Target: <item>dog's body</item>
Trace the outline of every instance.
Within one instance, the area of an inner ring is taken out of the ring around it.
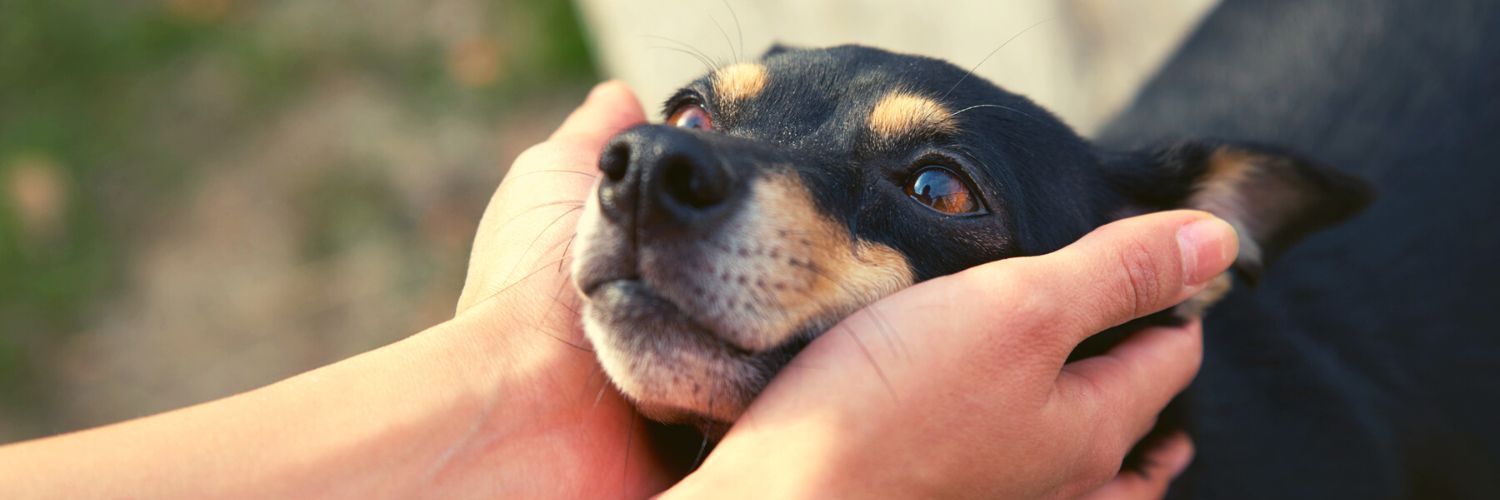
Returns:
[[[1185,401],[1198,450],[1193,467],[1173,489],[1181,496],[1221,498],[1493,498],[1500,487],[1500,363],[1500,249],[1500,73],[1500,3],[1484,1],[1414,2],[1318,1],[1261,3],[1229,0],[1210,15],[1127,111],[1102,132],[1099,143],[1121,148],[1178,135],[1203,134],[1282,145],[1357,174],[1373,183],[1380,196],[1364,215],[1307,241],[1286,255],[1257,290],[1236,289],[1206,317],[1206,359]]]
[[[1235,128],[1183,129],[1172,113],[1152,113],[1151,90],[1132,112],[1158,121],[1157,128],[1128,126],[1129,114],[1105,138],[1111,149],[1092,146],[1036,105],[940,61],[850,46],[817,50],[775,48],[759,61],[722,67],[685,88],[666,105],[667,124],[632,128],[605,147],[599,193],[590,199],[581,223],[573,275],[586,299],[585,330],[611,380],[648,416],[666,422],[692,423],[713,434],[732,422],[773,374],[811,339],[852,311],[913,283],[1000,258],[1051,252],[1105,222],[1133,214],[1182,207],[1209,210],[1232,222],[1243,236],[1236,274],[1253,282],[1265,265],[1305,235],[1351,216],[1370,198],[1362,183],[1303,156],[1249,142],[1308,145],[1273,135],[1224,133]],[[1230,457],[1198,468],[1206,479],[1255,471],[1212,468],[1236,463],[1234,438],[1217,429],[1281,429],[1228,414],[1219,405],[1245,390],[1234,374],[1263,373],[1264,345],[1237,353],[1216,350],[1219,323],[1210,321],[1205,399],[1188,401],[1203,457]],[[1247,331],[1277,314],[1231,305],[1242,317],[1237,328]],[[1216,294],[1151,319],[1160,322],[1201,310]],[[1276,337],[1317,343],[1314,332],[1302,337],[1246,334],[1249,343]],[[1306,278],[1267,279],[1272,291]],[[1219,358],[1242,371],[1229,374],[1213,371]],[[1303,470],[1308,490],[1325,491]],[[1171,65],[1156,87],[1170,86]]]

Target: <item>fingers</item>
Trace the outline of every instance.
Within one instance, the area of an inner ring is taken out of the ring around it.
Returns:
[[[586,147],[596,151],[600,150],[608,139],[628,128],[645,121],[644,111],[633,92],[621,81],[607,81],[596,86],[590,93],[583,104],[569,116],[551,137],[551,140],[578,141],[580,147]]]
[[[1121,471],[1115,478],[1097,490],[1081,497],[1090,500],[1158,499],[1164,497],[1171,481],[1180,475],[1191,462],[1194,452],[1192,443],[1185,433],[1176,432],[1152,444],[1141,464],[1145,468],[1139,471],[1131,470]]]
[[[526,273],[521,266],[536,268],[534,259],[561,258],[567,254],[569,246],[554,241],[540,242],[544,234],[571,235],[576,213],[595,178],[600,151],[608,140],[621,131],[644,121],[644,112],[631,90],[620,81],[600,83],[546,142],[530,147],[516,158],[486,209],[471,251],[469,270],[457,308],[460,313],[508,286],[510,280]]]
[[[509,178],[532,174],[538,171],[568,170],[592,175],[596,171],[599,155],[608,140],[622,131],[645,121],[644,112],[633,92],[622,81],[607,81],[596,86],[581,105],[569,115],[547,141],[529,148],[518,157],[507,174]],[[552,178],[569,180],[580,187],[588,185],[584,176],[547,176]],[[547,187],[537,186],[536,190],[549,191]]]
[[[1021,327],[1035,336],[1021,341],[1052,345],[1056,355],[1069,353],[1082,339],[1122,323],[1173,306],[1204,288],[1207,282],[1227,269],[1239,249],[1233,227],[1203,211],[1172,211],[1129,218],[1103,226],[1068,247],[1044,256],[1003,261],[974,269],[975,278],[991,282],[991,286],[1019,286],[1024,288],[1027,318],[1040,321]]]
[[[1142,314],[1163,309],[1202,289],[1204,281],[1227,268],[1238,246],[1230,226],[1204,212],[1177,211],[1134,217],[1105,226],[1064,250],[1038,257],[1008,259],[984,265],[951,276],[920,283],[890,296],[849,317],[819,341],[834,343],[852,335],[860,344],[856,353],[873,357],[886,373],[871,380],[894,379],[904,363],[885,363],[883,358],[926,354],[934,359],[980,358],[973,365],[992,371],[998,366],[1011,371],[1011,380],[1036,384],[1055,381],[1066,357],[1082,339]],[[919,339],[872,341],[907,332],[928,331],[933,317],[941,317],[945,335],[920,335]],[[1193,260],[1185,267],[1178,246],[1179,240],[1188,240]],[[1180,239],[1179,232],[1194,232]]]
[[[1151,429],[1156,417],[1168,403],[1188,385],[1196,374],[1202,359],[1202,323],[1196,321],[1183,327],[1153,327],[1136,332],[1104,354],[1067,364],[1058,379],[1059,394],[1071,396],[1067,404],[1076,406],[1078,412],[1092,412],[1094,425],[1100,426],[1104,432],[1099,439],[1105,439],[1123,454]]]

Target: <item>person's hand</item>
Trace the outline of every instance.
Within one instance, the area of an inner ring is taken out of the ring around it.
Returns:
[[[815,341],[772,381],[701,467],[670,492],[687,498],[732,493],[755,497],[1023,498],[1054,497],[1158,498],[1191,458],[1192,444],[1181,434],[1165,439],[1148,452],[1146,474],[1119,470],[1123,456],[1152,426],[1160,410],[1191,381],[1201,361],[1201,326],[1197,322],[1181,328],[1151,328],[1138,332],[1102,356],[1064,364],[1079,341],[1106,329],[1171,306],[1199,291],[1232,263],[1239,246],[1231,226],[1205,213],[1180,211],[1135,217],[1104,226],[1069,247],[1045,256],[1009,259],[915,285],[860,311]]]
[[[475,246],[468,280],[455,318],[389,345],[248,392],[165,413],[65,435],[0,447],[0,481],[6,498],[370,498],[374,497],[493,498],[640,498],[660,491],[679,478],[646,451],[642,420],[609,386],[582,337],[563,259],[573,232],[573,217],[592,184],[598,153],[607,138],[644,118],[639,104],[623,84],[601,84],[547,142],[532,148],[517,159],[484,216]]]
[[[476,382],[475,392],[484,395],[491,419],[479,425],[471,446],[458,453],[448,468],[477,473],[476,482],[500,486],[503,496],[598,498],[640,497],[663,490],[672,480],[645,447],[643,420],[608,383],[581,332],[578,298],[567,276],[576,220],[598,174],[598,156],[608,138],[644,120],[642,108],[629,88],[617,81],[599,84],[547,141],[529,148],[516,159],[489,204],[478,229],[456,319],[475,347],[467,362],[492,367],[490,376]]]

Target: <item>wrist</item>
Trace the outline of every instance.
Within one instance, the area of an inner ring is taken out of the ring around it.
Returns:
[[[639,472],[663,470],[646,451],[645,423],[604,377],[578,327],[575,314],[547,295],[536,301],[536,294],[517,293],[510,297],[503,295],[476,303],[452,320],[421,334],[448,364],[478,406],[479,417],[466,440],[455,445],[434,476],[467,477],[502,487],[503,496],[588,498],[619,496],[621,486],[633,496],[661,491],[673,478]],[[565,315],[572,318],[570,326],[555,319]],[[625,482],[618,481],[622,472],[628,473]]]
[[[704,461],[698,468],[661,495],[659,499],[732,498],[788,498],[898,497],[888,492],[862,492],[853,484],[842,484],[845,477],[837,459],[828,453],[833,444],[826,439],[835,433],[809,432],[823,426],[814,423],[811,427],[774,425],[762,426],[758,423],[753,427],[734,430]]]
[[[558,398],[559,391],[582,391],[586,386],[595,389],[606,388],[592,353],[576,319],[558,320],[570,314],[558,302],[541,300],[518,289],[515,293],[505,293],[474,304],[449,321],[418,335],[420,341],[430,344],[434,359],[440,359],[468,393],[481,403],[483,412],[492,413],[503,408],[514,412],[523,408],[531,415],[542,417],[570,411],[575,398]],[[590,391],[589,400],[593,401],[594,393]]]

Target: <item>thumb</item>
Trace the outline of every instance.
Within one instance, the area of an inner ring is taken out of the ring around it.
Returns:
[[[988,371],[985,377],[993,378],[996,366],[1024,370],[1047,366],[1046,381],[1054,381],[1067,355],[1085,337],[1185,300],[1231,264],[1238,246],[1231,226],[1203,211],[1173,211],[1133,217],[1103,226],[1066,248],[1043,256],[1006,259],[914,285],[882,299],[853,314],[813,342],[793,360],[799,367],[845,363],[859,367],[845,370],[783,370],[756,402],[763,407],[780,392],[814,378],[849,395],[865,389],[873,396],[901,392],[940,371],[931,367]],[[1035,382],[1018,375],[1009,379],[1014,383]],[[867,401],[887,401],[876,396]]]
[[[570,115],[551,137],[552,140],[578,141],[580,146],[586,146],[592,150],[600,150],[608,139],[627,128],[645,121],[643,108],[630,88],[621,81],[607,81],[597,85],[586,98],[584,103]]]
[[[1104,330],[1171,307],[1205,288],[1210,280],[1225,271],[1234,260],[1238,250],[1237,236],[1229,224],[1206,212],[1185,210],[1149,214],[1125,219],[1101,227],[1066,248],[1042,256],[1010,259],[964,271],[965,279],[976,279],[1010,291],[1009,323],[1019,332],[1029,332],[1032,337],[1014,339],[1034,345],[1055,346],[1064,356],[1084,339]]]

